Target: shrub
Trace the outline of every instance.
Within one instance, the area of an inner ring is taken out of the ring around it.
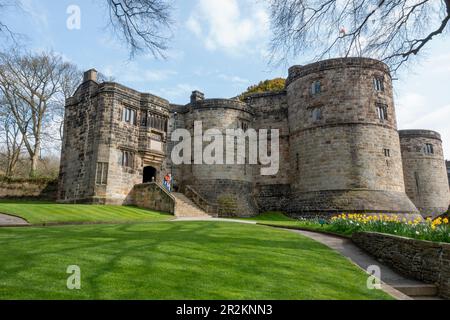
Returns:
[[[257,85],[250,86],[245,92],[240,95],[240,100],[245,100],[245,98],[252,94],[259,93],[271,92],[275,92],[284,90],[286,81],[284,78],[274,78],[276,79],[262,81]]]

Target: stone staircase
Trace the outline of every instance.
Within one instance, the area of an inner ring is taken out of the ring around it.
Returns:
[[[200,208],[192,201],[183,194],[181,193],[176,193],[174,192],[170,194],[175,198],[175,216],[178,217],[203,217],[207,218],[212,217],[209,215],[204,211]]]
[[[431,284],[419,283],[400,283],[398,284],[393,284],[392,287],[399,291],[415,300],[442,300],[438,296],[438,290],[436,286]]]

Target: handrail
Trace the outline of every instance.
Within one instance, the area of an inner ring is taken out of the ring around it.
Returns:
[[[213,214],[217,214],[218,212],[218,205],[210,202],[204,198],[196,191],[195,191],[193,187],[189,185],[185,185],[185,195],[190,199],[198,206],[207,213]]]
[[[157,186],[167,195],[175,202],[176,202],[176,198],[164,187],[160,183],[156,182],[150,182],[146,183],[139,184],[136,186],[145,185],[150,185],[155,184]]]

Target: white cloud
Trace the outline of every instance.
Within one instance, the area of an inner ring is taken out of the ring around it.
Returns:
[[[177,72],[172,70],[160,70],[144,69],[136,63],[132,62],[127,63],[119,65],[109,65],[99,70],[103,73],[108,77],[112,77],[124,82],[139,83],[154,82],[166,80],[173,76],[177,75]]]
[[[444,153],[446,158],[450,160],[450,128],[449,124],[450,116],[450,104],[430,109],[429,102],[424,96],[414,92],[410,92],[399,98],[397,106],[397,116],[399,120],[399,129],[424,129],[437,131],[441,134],[443,142]]]
[[[20,0],[20,5],[22,9],[30,15],[32,19],[36,26],[43,30],[43,29],[47,29],[49,24],[48,21],[48,14],[46,11],[38,2],[30,0]]]
[[[261,51],[261,44],[265,44],[268,34],[269,18],[265,8],[251,1],[246,0],[242,1],[232,0],[198,0],[196,7],[186,23],[188,29],[196,36],[203,41],[204,46],[209,50],[213,51],[222,49],[229,53],[237,55],[256,49]]]
[[[224,74],[220,74],[219,77],[221,79],[232,83],[238,85],[243,85],[248,84],[251,82],[247,79],[245,79],[238,76],[232,76]]]
[[[191,84],[182,83],[169,88],[164,88],[157,90],[157,94],[164,97],[165,98],[170,100],[168,101],[174,100],[178,100],[178,98],[182,98],[185,97],[185,101],[188,101],[190,96],[192,92],[199,89],[197,86],[189,85]]]

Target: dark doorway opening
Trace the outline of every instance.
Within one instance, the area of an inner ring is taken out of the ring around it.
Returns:
[[[144,167],[143,174],[143,183],[147,183],[151,182],[156,181],[156,177],[157,171],[154,167],[148,166],[146,167]]]

